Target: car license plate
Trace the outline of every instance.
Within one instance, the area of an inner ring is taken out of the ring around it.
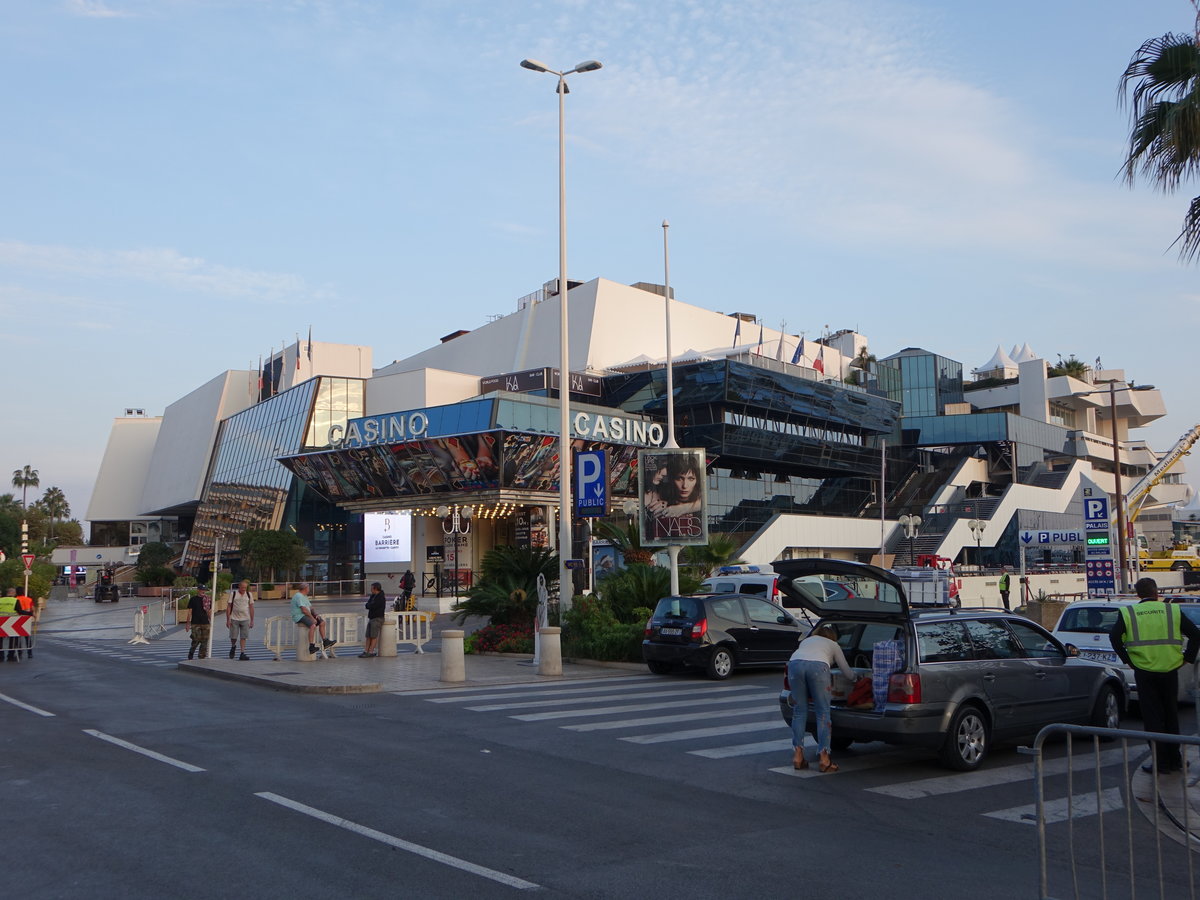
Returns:
[[[659,632],[664,635],[674,636],[678,636],[682,634],[682,628],[661,627]]]
[[[1088,650],[1080,650],[1080,657],[1084,659],[1111,664],[1115,664],[1119,661],[1115,652]]]

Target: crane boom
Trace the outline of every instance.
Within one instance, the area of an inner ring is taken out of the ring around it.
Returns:
[[[1182,435],[1175,445],[1163,455],[1153,467],[1126,492],[1124,499],[1128,521],[1132,523],[1140,513],[1142,505],[1153,488],[1180,459],[1189,453],[1193,446],[1200,438],[1200,425],[1196,425]]]

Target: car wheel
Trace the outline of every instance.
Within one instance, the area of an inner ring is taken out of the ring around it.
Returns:
[[[943,764],[950,768],[961,771],[970,771],[980,767],[990,748],[990,738],[988,722],[984,714],[978,707],[968,705],[960,708],[953,718],[950,728],[940,752],[940,757]]]
[[[1094,727],[1115,729],[1120,727],[1121,710],[1120,703],[1116,690],[1110,685],[1105,685],[1101,689],[1093,708],[1090,724]]]
[[[657,660],[648,660],[646,663],[650,672],[657,675],[664,675],[669,674],[674,671],[674,666],[668,662]]]
[[[854,741],[850,738],[833,734],[830,740],[831,749],[840,752],[845,752]]]
[[[713,650],[706,668],[707,675],[714,680],[723,680],[729,677],[735,665],[733,654],[728,648],[721,646],[716,646]]]
[[[1188,562],[1183,561],[1179,561],[1172,564],[1171,569],[1175,571],[1190,571],[1192,567]]]

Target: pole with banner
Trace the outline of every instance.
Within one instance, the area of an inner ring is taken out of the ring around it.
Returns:
[[[207,643],[206,654],[207,659],[212,659],[212,636],[215,623],[217,600],[218,576],[220,568],[221,543],[219,534],[215,538],[214,549],[212,586],[210,596],[211,601],[209,634]]]
[[[706,503],[706,462],[704,449],[665,449],[640,450],[638,456],[639,514],[642,545],[666,547],[674,560],[682,546],[704,545],[708,542]],[[672,593],[679,593],[677,568],[672,565]]]

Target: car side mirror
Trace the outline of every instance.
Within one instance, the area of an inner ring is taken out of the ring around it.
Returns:
[[[1068,657],[1079,657],[1080,653],[1079,648],[1073,644],[1068,643],[1064,645],[1066,653]]]
[[[796,620],[792,616],[784,614],[777,617],[777,623],[785,625],[796,625]]]

